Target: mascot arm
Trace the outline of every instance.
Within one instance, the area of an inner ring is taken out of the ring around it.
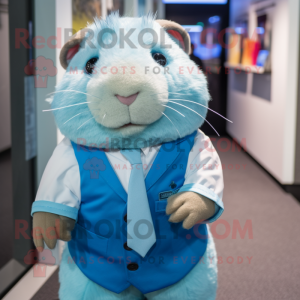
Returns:
[[[54,249],[56,245],[57,239],[65,241],[71,241],[71,232],[74,228],[76,221],[73,219],[63,216],[46,212],[37,212],[33,214],[33,237],[34,243],[38,251],[42,252],[44,249],[44,241],[50,249]]]
[[[181,192],[168,198],[168,204],[166,209],[166,213],[170,215],[169,221],[174,223],[183,222],[183,226],[185,229],[189,229],[193,227],[197,223],[208,219],[212,217],[215,213],[215,205],[213,201],[203,196],[193,192]]]
[[[183,227],[189,229],[199,222],[204,222],[209,223],[218,219],[223,212],[224,208],[223,201],[222,201],[224,185],[222,167],[219,157],[210,140],[204,133],[199,130],[195,138],[194,145],[189,155],[184,184],[180,189],[178,193],[168,198],[168,202],[166,212],[170,216],[169,221],[174,223],[183,222]]]
[[[66,138],[56,147],[49,161],[44,172],[40,183],[35,202],[33,203],[31,213],[33,217],[33,236],[35,245],[39,251],[43,251],[44,241],[51,250],[55,247],[57,239],[68,241],[71,239],[71,232],[75,225],[81,201],[80,180],[80,176],[79,169],[70,140]]]

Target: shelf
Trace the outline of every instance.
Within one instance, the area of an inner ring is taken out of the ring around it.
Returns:
[[[232,64],[227,62],[224,64],[226,68],[235,69],[237,74],[240,70],[243,71],[250,73],[262,74],[267,72],[264,67],[256,66],[248,66],[240,64]]]

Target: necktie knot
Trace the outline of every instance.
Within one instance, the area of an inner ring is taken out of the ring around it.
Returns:
[[[138,164],[142,164],[141,157],[141,150],[139,149],[124,149],[126,150],[121,150],[122,155],[124,155],[126,159],[130,162],[131,165]]]

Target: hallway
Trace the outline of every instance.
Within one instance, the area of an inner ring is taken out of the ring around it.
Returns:
[[[215,145],[225,167],[224,171],[225,189],[224,199],[225,209],[221,219],[227,221],[232,228],[233,220],[237,220],[243,229],[245,222],[250,219],[253,229],[253,239],[248,238],[248,231],[243,240],[238,232],[236,239],[231,238],[234,230],[231,230],[229,236],[224,239],[215,238],[218,256],[223,257],[223,264],[219,264],[219,279],[218,300],[251,300],[262,299],[267,300],[300,299],[300,259],[299,255],[300,243],[299,229],[300,225],[300,205],[294,197],[287,193],[251,158],[243,152],[234,151],[223,152]],[[218,225],[217,233],[223,235],[225,231],[223,225]],[[240,166],[240,170],[228,170],[230,164]],[[237,256],[243,257],[243,263],[237,264]],[[234,261],[231,265],[225,261],[231,262],[233,256]],[[250,265],[247,256],[251,259]]]
[[[212,228],[215,233],[215,239],[219,260],[219,286],[217,300],[256,300],[260,299],[269,300],[281,300],[285,299],[292,300],[300,299],[300,259],[299,255],[300,237],[298,230],[300,226],[300,205],[292,196],[284,192],[281,188],[259,165],[243,151],[233,150],[222,152],[226,145],[214,143],[223,163],[225,183],[225,193],[224,197],[225,211],[221,218],[222,222],[228,227],[225,231],[225,226],[220,224]],[[57,291],[58,286],[57,270],[44,286],[34,295],[33,300],[50,300],[58,299]],[[253,238],[251,238],[251,230],[247,231],[243,239],[238,230],[235,239],[234,236],[237,228],[239,223],[243,230],[245,224],[250,224],[249,229],[253,229]]]

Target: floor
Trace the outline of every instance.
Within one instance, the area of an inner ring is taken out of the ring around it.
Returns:
[[[224,166],[225,189],[224,200],[226,208],[221,218],[231,226],[230,235],[226,238],[215,238],[218,255],[223,259],[223,263],[219,265],[219,286],[217,300],[253,300],[260,299],[269,300],[300,299],[300,236],[299,232],[300,224],[300,203],[289,194],[285,193],[277,183],[257,164],[245,153],[230,150],[224,153],[218,151]],[[234,239],[234,219],[243,229],[246,221],[253,225],[253,238],[246,236],[242,239],[239,234]],[[225,230],[219,232],[223,225],[218,225],[217,230],[218,234],[224,234]],[[237,264],[237,257],[243,258],[243,263]],[[233,258],[234,262],[230,264]]]
[[[1,193],[0,200],[0,236],[2,240],[6,241],[5,247],[1,246],[0,249],[0,270],[12,257],[12,252],[13,236],[13,218],[12,195],[12,181],[11,158],[11,154],[9,149],[5,151],[0,153],[0,189]]]
[[[290,195],[285,193],[277,183],[257,164],[246,153],[232,150],[223,152],[217,143],[216,147],[223,163],[225,183],[225,192],[224,197],[225,211],[219,222],[212,227],[217,248],[219,264],[219,286],[217,300],[255,300],[260,299],[269,300],[296,300],[300,299],[300,236],[299,232],[300,224],[300,203]],[[57,292],[59,284],[56,271],[45,285],[40,289],[32,299],[37,300],[58,299]],[[241,231],[246,228],[245,232]]]

